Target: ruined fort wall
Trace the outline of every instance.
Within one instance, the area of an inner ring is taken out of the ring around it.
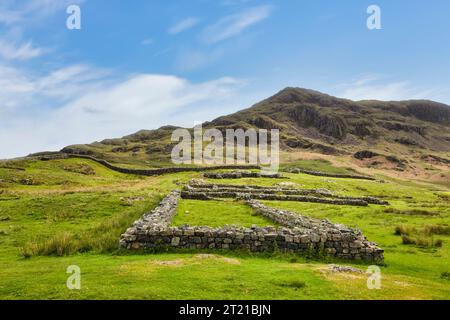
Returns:
[[[121,248],[132,250],[177,248],[192,249],[235,249],[248,250],[254,252],[271,252],[277,250],[298,253],[313,252],[339,258],[354,259],[379,262],[383,261],[383,250],[367,240],[360,231],[352,229],[324,220],[319,220],[301,216],[295,213],[269,208],[254,200],[249,200],[248,204],[264,216],[284,226],[282,227],[257,227],[247,228],[231,226],[227,226],[220,228],[212,228],[205,226],[192,226],[170,227],[170,222],[176,214],[180,192],[174,191],[161,201],[159,206],[139,220],[121,236],[120,243]]]

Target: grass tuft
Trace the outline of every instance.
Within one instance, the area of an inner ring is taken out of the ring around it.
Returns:
[[[385,213],[389,213],[405,215],[418,216],[438,216],[439,214],[440,213],[430,211],[417,209],[403,210],[396,209],[391,207],[392,208],[387,208],[382,211]]]
[[[448,271],[443,272],[441,274],[441,278],[446,280],[450,280],[450,272]]]
[[[432,235],[438,234],[442,234],[446,235],[448,231],[446,226],[434,225],[426,225],[422,230],[418,230],[414,228],[402,225],[395,227],[394,235],[400,235],[402,239],[402,243],[406,245],[416,245],[423,248],[430,247],[442,247],[443,243],[441,239],[434,240]]]
[[[292,281],[288,281],[278,284],[283,287],[287,287],[297,289],[301,289],[305,287],[306,287],[306,283],[304,281],[298,280],[290,280]]]
[[[431,236],[432,235],[450,235],[450,226],[436,225],[425,225],[424,229],[424,233]]]

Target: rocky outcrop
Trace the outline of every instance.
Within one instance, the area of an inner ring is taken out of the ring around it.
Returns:
[[[378,153],[368,150],[363,150],[359,151],[354,154],[354,158],[355,158],[359,160],[370,159],[379,155]]]
[[[418,126],[415,126],[397,122],[390,122],[384,121],[386,122],[380,122],[380,125],[386,129],[390,130],[391,131],[397,131],[414,132],[422,136],[426,135],[426,129],[422,127]]]
[[[407,106],[407,110],[406,114],[412,115],[418,119],[431,122],[444,124],[445,125],[450,125],[450,109],[448,105],[430,101],[411,101]]]
[[[318,109],[313,106],[307,106],[303,105],[297,107],[292,111],[291,116],[293,118],[298,122],[300,126],[304,127],[308,127],[312,126],[316,128],[319,132],[325,135],[333,137],[339,139],[343,139],[347,135],[348,129],[346,121],[341,117],[330,114],[325,114],[321,113]]]

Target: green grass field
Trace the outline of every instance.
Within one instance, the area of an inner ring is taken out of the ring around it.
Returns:
[[[185,200],[181,199],[179,203],[178,212],[172,224],[176,226],[180,226],[186,224],[193,226],[200,226],[221,227],[227,224],[233,224],[237,226],[250,227],[253,225],[262,226],[277,226],[275,222],[268,220],[256,213],[248,206],[239,202],[228,200],[213,201]]]
[[[272,254],[257,254],[229,251],[187,251],[134,254],[117,250],[119,236],[143,214],[151,210],[165,194],[193,178],[201,178],[199,173],[170,174],[158,177],[141,177],[126,175],[111,171],[92,161],[81,159],[9,162],[0,164],[0,299],[450,299],[450,236],[446,231],[450,225],[450,186],[425,184],[379,177],[384,182],[359,180],[326,178],[301,174],[285,174],[289,179],[259,179],[221,180],[219,183],[272,185],[283,181],[294,182],[298,188],[327,188],[339,194],[355,196],[371,195],[390,201],[390,207],[372,205],[365,207],[339,206],[308,203],[266,201],[266,205],[287,209],[312,217],[327,219],[361,229],[369,240],[377,242],[385,251],[385,265],[381,266],[382,274],[382,289],[370,290],[366,287],[367,274],[330,273],[327,266],[332,263],[351,265],[365,270],[367,265],[346,261],[325,260],[276,252]],[[243,204],[235,201],[204,201],[182,200],[173,224],[221,226],[225,224],[244,226],[275,224],[255,214]],[[81,269],[81,290],[68,290],[66,268],[71,265],[78,265]],[[306,162],[302,164],[321,171],[342,172],[347,170],[332,167],[325,162],[316,165]],[[417,239],[417,243],[403,244],[402,236],[394,233],[400,226],[409,232],[409,238]],[[433,245],[441,239],[441,245]]]

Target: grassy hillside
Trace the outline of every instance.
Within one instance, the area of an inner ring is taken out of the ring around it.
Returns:
[[[153,208],[166,193],[193,178],[200,178],[200,173],[183,173],[152,177],[131,176],[113,172],[92,161],[84,159],[66,159],[47,161],[30,160],[2,162],[0,166],[0,299],[7,299],[187,299],[347,299],[351,298],[408,299],[450,299],[450,236],[447,231],[450,226],[450,189],[446,186],[419,183],[377,175],[384,182],[328,178],[299,174],[286,174],[288,180],[260,179],[223,180],[222,183],[271,185],[282,182],[290,182],[301,188],[327,188],[340,194],[353,196],[372,195],[389,201],[392,205],[388,207],[375,205],[365,207],[337,206],[309,203],[264,202],[270,206],[288,209],[305,215],[327,219],[361,229],[369,240],[377,242],[386,251],[381,290],[369,290],[366,286],[367,275],[329,272],[329,263],[352,265],[363,270],[368,266],[354,262],[328,260],[282,253],[262,254],[229,251],[169,252],[133,254],[116,250],[119,237],[139,216]],[[238,202],[220,201],[211,203],[183,200],[173,224],[210,224],[265,225],[269,223]],[[67,267],[74,264],[80,266],[82,275],[82,288],[79,292],[66,289]],[[349,169],[338,168],[325,161],[303,160],[302,165],[325,171],[341,172]]]

